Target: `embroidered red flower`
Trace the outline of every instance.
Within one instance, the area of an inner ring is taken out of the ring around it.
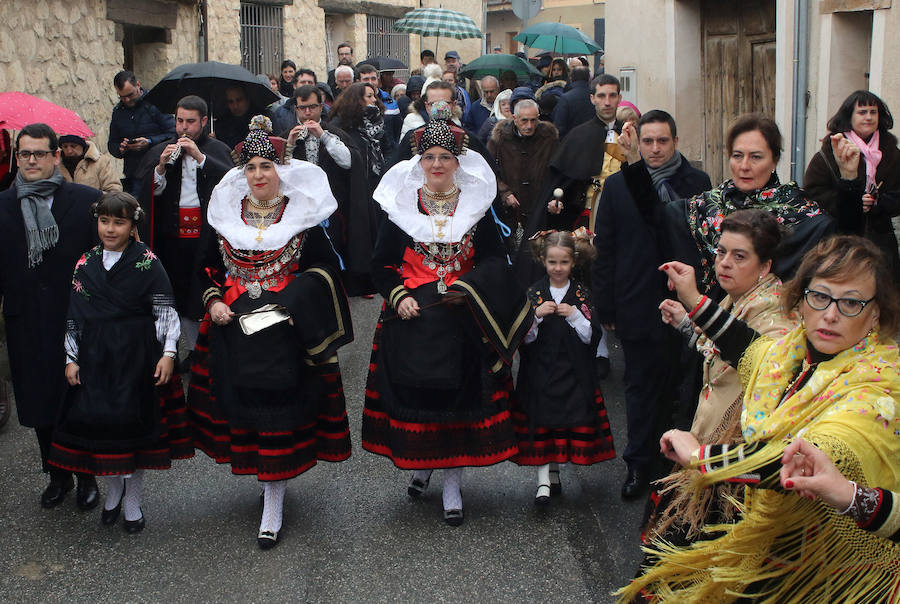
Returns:
[[[581,303],[580,310],[582,314],[586,319],[590,320],[591,318],[591,313],[589,308],[585,303]]]
[[[77,262],[76,261],[75,270],[77,271],[79,268],[87,263],[87,260],[86,255],[83,254]]]
[[[760,198],[763,199],[768,199],[774,196],[774,190],[772,189],[767,189],[769,190],[765,190],[760,193]]]

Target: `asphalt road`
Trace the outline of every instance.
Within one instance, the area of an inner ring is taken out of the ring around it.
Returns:
[[[0,602],[11,602],[610,602],[610,593],[632,577],[640,556],[638,538],[643,502],[623,503],[618,494],[626,469],[620,458],[589,467],[562,467],[563,494],[545,510],[534,507],[534,470],[507,463],[466,471],[463,480],[465,524],[455,529],[442,522],[439,471],[423,498],[412,500],[405,495],[408,473],[397,469],[387,459],[365,452],[359,442],[365,375],[380,299],[351,301],[356,340],[340,353],[354,448],[352,458],[340,464],[322,463],[288,484],[284,529],[278,547],[263,553],[254,543],[261,510],[258,483],[251,477],[237,477],[199,452],[194,459],[176,463],[170,472],[147,472],[143,508],[148,523],[142,534],[128,535],[118,526],[101,526],[99,509],[80,513],[72,495],[56,510],[41,510],[38,500],[47,480],[40,472],[37,444],[32,432],[19,426],[14,416],[0,436]],[[603,384],[618,452],[625,448],[621,349],[613,348],[613,375]]]

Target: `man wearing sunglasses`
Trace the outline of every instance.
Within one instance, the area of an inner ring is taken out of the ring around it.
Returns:
[[[0,293],[3,297],[3,312],[6,324],[8,350],[19,424],[35,430],[40,449],[43,471],[50,474],[50,483],[40,497],[43,508],[56,507],[75,486],[72,472],[49,466],[47,460],[55,419],[66,390],[64,340],[73,269],[80,257],[96,243],[97,231],[90,207],[100,196],[100,190],[65,181],[59,170],[60,154],[57,134],[47,124],[35,123],[24,127],[17,136],[15,153],[18,169],[14,185],[0,194]],[[77,474],[76,504],[83,510],[93,508],[99,499],[95,478],[88,474]]]

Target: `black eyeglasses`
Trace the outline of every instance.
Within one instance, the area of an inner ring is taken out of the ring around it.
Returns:
[[[874,297],[868,300],[862,300],[851,298],[835,298],[826,293],[806,288],[804,291],[804,296],[808,305],[815,310],[822,311],[826,310],[832,303],[836,303],[838,311],[843,315],[847,317],[856,317],[863,311],[865,307],[875,299]]]
[[[297,112],[298,111],[313,111],[321,107],[321,104],[310,104],[308,105],[296,105]]]
[[[38,161],[42,160],[49,155],[53,153],[53,151],[47,150],[37,150],[33,151],[27,150],[20,150],[15,153],[17,158],[23,161],[28,161],[32,156]]]

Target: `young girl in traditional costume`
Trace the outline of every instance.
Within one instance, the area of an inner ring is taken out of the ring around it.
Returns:
[[[133,239],[136,226],[144,214],[134,197],[119,191],[104,194],[93,208],[101,244],[84,254],[75,266],[65,342],[67,357],[65,375],[70,386],[59,417],[50,454],[49,463],[68,470],[106,477],[107,494],[101,519],[107,526],[115,523],[124,507],[124,529],[131,534],[144,528],[141,500],[144,469],[169,469],[172,460],[192,457],[194,448],[188,435],[182,384],[174,370],[174,361],[180,326],[171,286],[163,266],[146,245]]]
[[[595,254],[590,233],[581,227],[574,233],[562,231],[541,231],[531,239],[534,255],[545,267],[547,274],[529,288],[528,295],[535,313],[535,319],[520,351],[521,357],[513,416],[519,451],[511,460],[521,465],[537,466],[536,505],[547,505],[551,495],[561,493],[558,464],[568,462],[587,466],[616,456],[602,395],[593,370],[594,352],[602,332],[592,315],[588,290],[571,275],[575,267],[588,265]]]

